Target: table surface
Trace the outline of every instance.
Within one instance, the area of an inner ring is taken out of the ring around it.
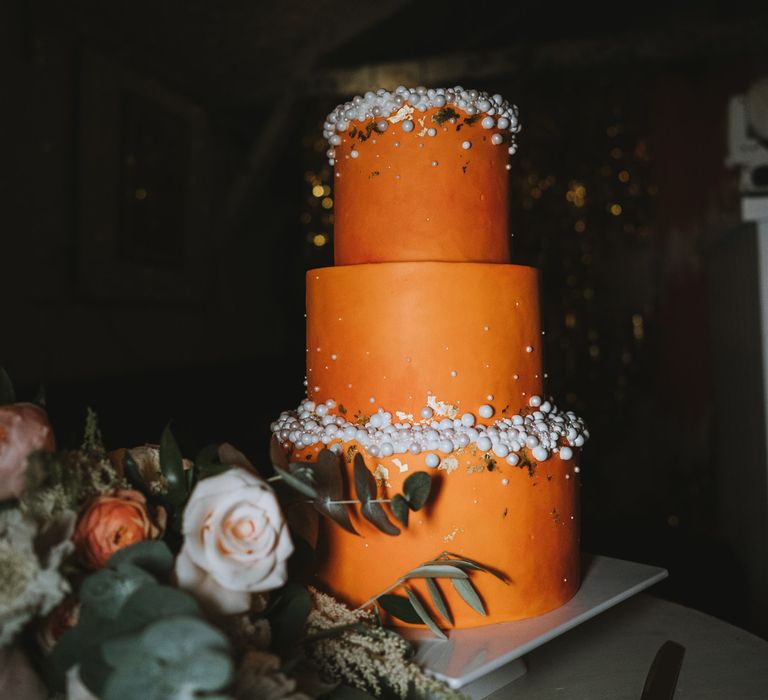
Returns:
[[[527,654],[528,673],[488,696],[488,700],[522,699],[527,700],[559,700],[587,698],[591,700],[639,700],[647,672],[658,648],[668,639],[682,644],[686,649],[674,700],[766,700],[768,696],[768,642],[741,629],[690,608],[641,593],[601,614]]]

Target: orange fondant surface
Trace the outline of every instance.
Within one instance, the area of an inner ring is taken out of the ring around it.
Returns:
[[[315,401],[335,400],[350,421],[357,414],[369,415],[380,407],[393,413],[401,411],[418,419],[429,394],[463,412],[476,413],[480,405],[489,404],[495,408],[494,420],[517,413],[531,395],[543,393],[537,271],[529,267],[499,264],[430,262],[359,265],[310,270],[307,274],[307,395]]]
[[[507,143],[495,145],[490,142],[493,134],[507,134],[496,129],[486,129],[463,113],[458,119],[440,124],[433,120],[439,110],[431,109],[411,115],[416,127],[409,133],[404,132],[400,123],[390,123],[383,133],[366,130],[366,124],[355,124],[354,129],[341,134],[341,144],[335,148],[334,207],[334,252],[336,265],[376,262],[416,261],[438,261],[509,262]],[[436,128],[436,136],[427,136],[427,128]],[[466,140],[472,145],[467,150],[461,146]]]
[[[323,548],[320,552],[319,585],[356,607],[390,586],[404,573],[446,551],[475,560],[506,575],[508,584],[486,573],[473,572],[470,577],[489,613],[483,618],[464,603],[447,580],[439,581],[458,629],[539,615],[564,603],[574,595],[579,585],[579,483],[574,471],[575,461],[552,457],[534,466],[532,475],[527,468],[513,467],[500,459],[489,459],[473,446],[444,457],[439,469],[425,468],[422,455],[376,458],[363,454],[371,472],[379,468],[380,498],[402,491],[402,481],[416,471],[427,471],[433,479],[432,494],[424,509],[410,514],[410,526],[395,537],[384,535],[361,517],[357,508],[351,508],[352,520],[361,537],[350,534],[331,522],[324,523]],[[430,598],[422,580],[409,583],[419,594],[428,607]],[[314,459],[319,449],[306,448],[292,455],[301,460]],[[343,452],[348,456],[355,443],[345,443]],[[352,484],[351,463],[348,478]]]

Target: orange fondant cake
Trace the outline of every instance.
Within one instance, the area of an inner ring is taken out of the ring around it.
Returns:
[[[407,526],[383,532],[352,506],[348,529],[329,522],[323,531],[318,577],[321,585],[351,605],[360,605],[390,587],[405,572],[448,551],[501,573],[471,577],[486,614],[480,617],[452,585],[441,588],[457,628],[532,617],[564,604],[579,586],[579,532],[578,455],[588,434],[579,418],[552,405],[544,393],[537,270],[509,263],[507,164],[519,129],[516,108],[498,96],[460,88],[369,92],[338,107],[324,125],[335,176],[335,266],[307,272],[307,397],[295,411],[284,412],[272,425],[276,440],[295,462],[313,464],[324,450],[332,450],[345,467],[349,501],[354,501],[354,457],[359,454],[378,487],[377,498],[392,508],[408,477],[421,470],[431,477],[431,489],[425,506],[411,514]],[[432,599],[423,579],[409,583],[427,609]],[[301,472],[311,483],[311,466]]]

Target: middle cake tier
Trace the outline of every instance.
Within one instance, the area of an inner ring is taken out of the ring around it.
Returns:
[[[307,274],[307,396],[315,402],[335,401],[338,409],[349,421],[369,416],[380,408],[392,412],[392,419],[419,419],[422,407],[446,404],[454,410],[476,414],[480,406],[491,405],[495,419],[516,413],[532,395],[542,395],[543,386],[538,273],[534,268],[509,264],[444,262],[404,262],[353,265],[309,270]]]

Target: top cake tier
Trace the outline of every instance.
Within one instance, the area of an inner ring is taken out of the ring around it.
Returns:
[[[515,134],[520,130],[516,108],[499,96],[462,88],[434,89],[401,87],[394,91],[369,92],[337,107],[327,118],[323,131],[330,144],[328,155],[334,170],[334,256],[336,265],[388,262],[437,261],[508,263],[509,257],[508,204],[508,161],[515,148]]]

